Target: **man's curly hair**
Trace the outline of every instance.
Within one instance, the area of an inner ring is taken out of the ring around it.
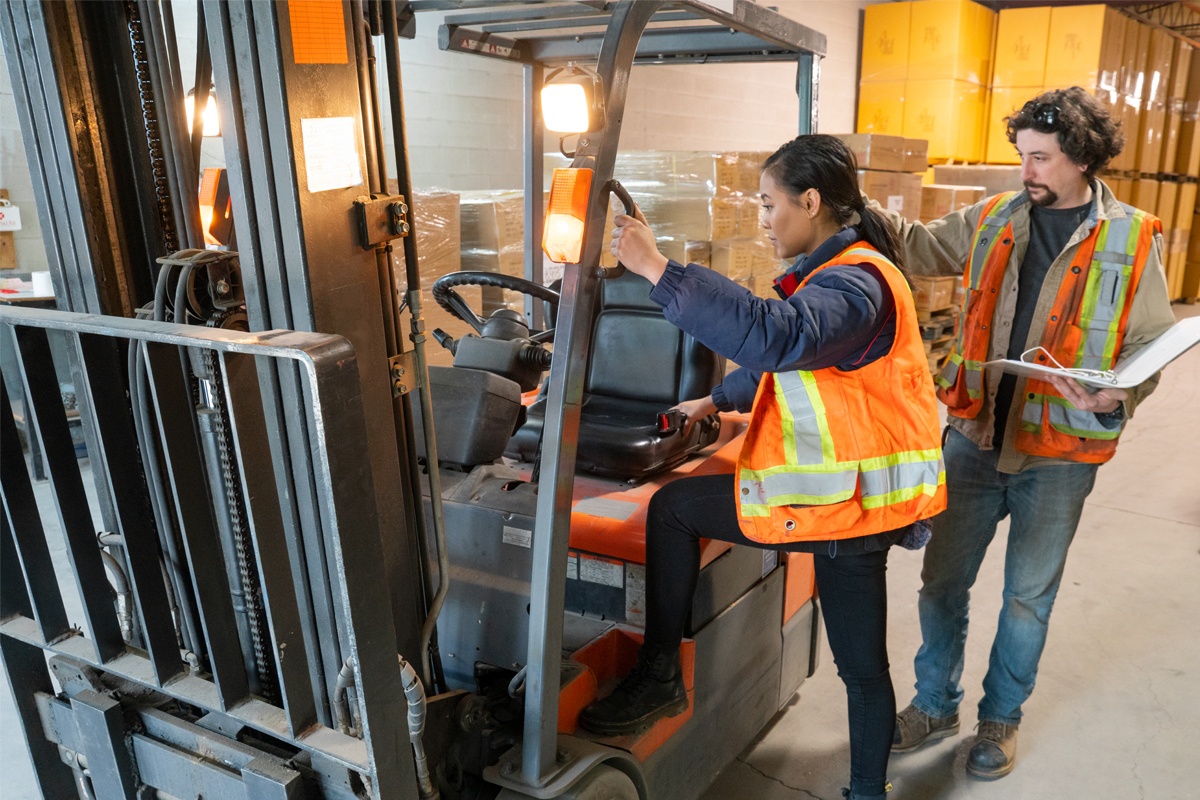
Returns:
[[[1060,148],[1073,163],[1087,167],[1085,174],[1089,180],[1123,150],[1125,139],[1121,125],[1097,99],[1076,85],[1066,89],[1047,91],[1032,100],[1019,110],[1005,119],[1007,139],[1015,145],[1018,130],[1032,129],[1042,133],[1056,133]],[[1045,109],[1048,105],[1054,107],[1053,121],[1046,119]]]

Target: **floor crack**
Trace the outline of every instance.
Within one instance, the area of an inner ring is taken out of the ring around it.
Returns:
[[[799,792],[814,800],[821,800],[823,799],[803,788],[791,785],[775,776],[769,774],[747,761],[741,758],[735,759],[746,766],[754,772],[767,779],[775,782],[792,791]]]

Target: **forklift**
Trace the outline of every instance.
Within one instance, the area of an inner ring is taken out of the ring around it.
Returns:
[[[764,728],[817,666],[819,617],[810,557],[707,542],[683,652],[689,709],[634,735],[604,738],[578,728],[578,714],[633,665],[644,613],[644,517],[653,490],[677,476],[732,471],[747,418],[731,413],[699,421],[685,433],[668,409],[720,382],[724,361],[664,321],[641,278],[602,263],[610,195],[634,206],[614,174],[629,72],[635,65],[794,61],[801,133],[813,132],[823,35],[750,0],[582,0],[555,2],[202,0],[197,11],[196,107],[212,85],[222,102],[225,175],[200,173],[201,114],[186,120],[172,3],[14,0],[0,9],[0,28],[30,162],[59,308],[0,307],[0,339],[8,352],[0,399],[2,526],[0,538],[0,651],[40,790],[45,798],[696,798]],[[466,271],[439,277],[432,296],[474,330],[456,339],[425,328],[402,92],[401,41],[436,16],[441,49],[523,66],[525,278]],[[584,123],[561,141],[571,166],[554,172],[545,198],[543,89],[554,85],[584,97]],[[525,312],[475,313],[457,289],[478,284],[525,294]],[[82,470],[63,398],[69,384],[88,460]],[[36,442],[47,484],[34,483],[21,447]],[[389,193],[384,118],[390,119],[397,191]],[[429,367],[426,347],[451,348],[453,367]],[[549,288],[542,253],[563,272]]]

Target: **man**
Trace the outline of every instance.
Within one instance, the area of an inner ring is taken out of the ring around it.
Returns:
[[[915,658],[916,697],[897,717],[892,751],[899,754],[957,733],[970,590],[999,521],[1010,516],[1002,608],[978,709],[979,726],[965,767],[975,777],[998,778],[1013,770],[1022,705],[1032,692],[1068,550],[1100,463],[1111,459],[1123,427],[1157,382],[1155,378],[1132,390],[1106,389],[1090,394],[1073,380],[1038,381],[980,367],[987,360],[1022,357],[1046,364],[1109,370],[1174,324],[1162,264],[1161,222],[1120,202],[1096,175],[1124,145],[1119,125],[1089,94],[1076,87],[1043,93],[1007,119],[1007,135],[1020,154],[1024,191],[1000,195],[925,225],[901,224],[911,270],[963,274],[966,292],[955,350],[935,380],[950,422],[945,441],[949,508],[933,520],[933,536],[925,554],[918,605],[923,642]]]

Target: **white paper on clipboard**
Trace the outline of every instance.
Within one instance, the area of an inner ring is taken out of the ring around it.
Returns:
[[[1027,377],[1043,378],[1052,375],[1074,379],[1088,386],[1099,388],[1131,388],[1144,382],[1192,347],[1200,342],[1200,317],[1192,317],[1180,321],[1109,373],[1096,374],[1009,359],[988,361],[983,365]]]

